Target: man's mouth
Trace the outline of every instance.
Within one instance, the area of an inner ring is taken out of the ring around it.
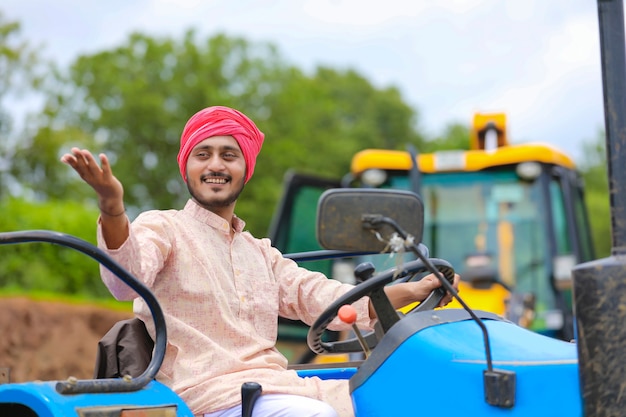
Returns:
[[[229,178],[225,176],[216,175],[212,175],[210,176],[203,176],[202,175],[201,180],[203,183],[214,184],[222,185],[227,183],[230,179]]]
[[[224,184],[228,181],[224,178],[208,178],[204,179],[205,184],[206,183],[215,184]]]

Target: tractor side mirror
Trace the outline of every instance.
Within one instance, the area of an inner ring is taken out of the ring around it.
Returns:
[[[384,225],[376,232],[365,227],[364,216],[376,215],[390,218],[408,234],[413,237],[415,244],[420,244],[423,234],[423,223],[424,213],[423,204],[420,197],[413,192],[397,190],[360,188],[331,189],[324,192],[318,201],[317,220],[317,238],[321,246],[326,249],[360,252],[388,252],[387,243],[395,231],[390,225]]]

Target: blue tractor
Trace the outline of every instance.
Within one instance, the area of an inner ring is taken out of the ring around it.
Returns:
[[[626,408],[626,396],[621,393],[626,381],[622,356],[626,353],[626,331],[622,325],[626,316],[621,299],[626,293],[626,224],[623,219],[626,208],[626,172],[617,170],[618,163],[626,159],[626,75],[623,0],[598,0],[604,84],[608,163],[613,229],[613,257],[575,266],[573,271],[577,338],[572,341],[559,340],[527,330],[494,314],[470,309],[456,293],[461,309],[434,309],[444,292],[436,291],[426,300],[410,311],[400,312],[394,310],[382,291],[384,286],[434,273],[442,282],[444,289],[454,292],[449,282],[455,271],[446,260],[429,258],[419,244],[423,230],[423,206],[420,197],[412,192],[375,189],[336,189],[325,192],[318,204],[317,236],[324,250],[291,256],[298,260],[353,256],[390,250],[401,261],[394,267],[379,273],[368,263],[360,264],[355,272],[363,281],[351,291],[331,304],[308,331],[307,342],[314,353],[360,353],[364,357],[349,363],[319,366],[298,365],[300,375],[349,379],[355,413],[357,417],[457,414],[472,416],[621,416]],[[139,375],[87,380],[38,381],[0,384],[0,415],[36,417],[81,416],[149,417],[192,416],[191,410],[172,390],[155,379],[163,359],[167,336],[165,322],[159,303],[148,289],[96,247],[71,236],[49,231],[0,232],[0,244],[46,242],[67,246],[90,256],[108,268],[146,300],[154,317],[156,332],[152,354],[145,371]],[[378,323],[375,332],[363,334],[356,328],[354,338],[330,342],[324,337],[326,326],[348,305],[364,296],[370,296],[377,313]],[[244,416],[253,415],[253,405],[261,387],[252,383],[243,385]],[[411,252],[410,260],[402,261],[405,252]]]

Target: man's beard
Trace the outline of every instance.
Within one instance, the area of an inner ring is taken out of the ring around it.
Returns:
[[[245,183],[242,183],[240,188],[231,193],[223,198],[209,198],[211,199],[204,198],[197,194],[190,185],[188,180],[187,187],[189,192],[193,199],[203,207],[211,211],[215,209],[219,209],[227,207],[235,203],[244,188]]]

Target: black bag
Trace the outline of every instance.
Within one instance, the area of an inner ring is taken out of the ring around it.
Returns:
[[[152,357],[154,342],[147,331],[144,322],[137,318],[133,318],[118,322],[110,329],[98,343],[94,376],[97,379],[122,377],[126,375],[137,377],[145,371]]]

